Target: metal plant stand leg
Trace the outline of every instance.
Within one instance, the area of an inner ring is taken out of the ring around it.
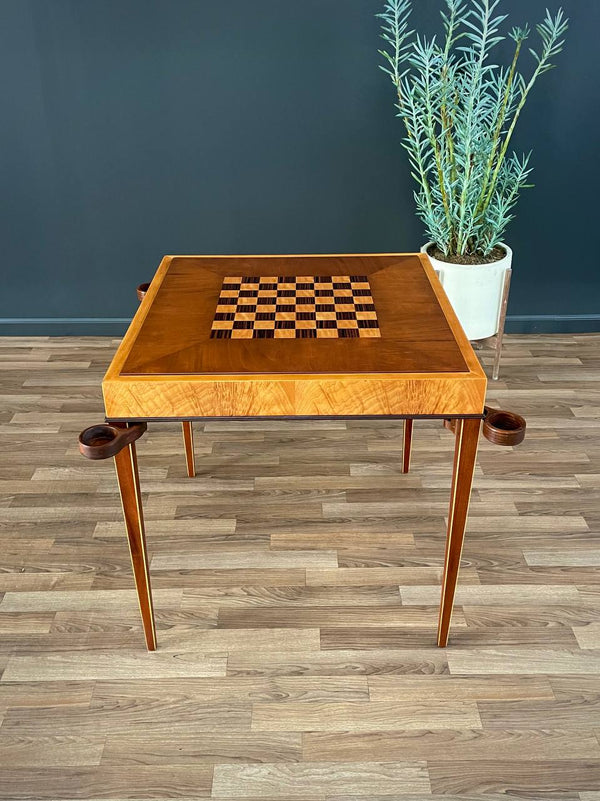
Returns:
[[[495,351],[492,374],[493,380],[497,380],[499,376],[499,371],[503,340],[508,300],[512,269],[508,268],[505,273],[500,312],[498,324],[498,331],[496,336]]]

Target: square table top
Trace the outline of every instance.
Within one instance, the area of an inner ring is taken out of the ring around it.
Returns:
[[[466,416],[482,413],[486,378],[425,254],[363,254],[355,255],[235,256],[165,256],[116,354],[103,383],[108,419],[184,418],[222,416],[439,415],[446,407]]]

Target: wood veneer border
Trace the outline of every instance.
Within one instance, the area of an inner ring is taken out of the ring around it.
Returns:
[[[386,379],[366,377],[336,377],[332,379],[321,376],[303,380],[288,379],[227,381],[190,379],[154,380],[146,379],[105,381],[103,387],[106,417],[125,419],[163,417],[189,419],[197,417],[329,416],[352,415],[397,415],[412,416],[422,414],[449,417],[462,414],[479,415],[483,413],[486,382],[477,376],[467,377],[463,374],[455,377],[407,377]]]

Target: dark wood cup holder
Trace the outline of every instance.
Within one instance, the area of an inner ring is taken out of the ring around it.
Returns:
[[[483,434],[491,443],[502,446],[515,446],[524,441],[526,429],[526,422],[523,417],[515,413],[503,410],[494,409],[488,406],[484,407]],[[454,434],[456,430],[456,419],[444,419],[444,427]]]
[[[138,299],[141,302],[145,296],[150,286],[150,283],[142,283],[137,287],[136,291]]]
[[[126,446],[139,439],[147,429],[147,423],[138,423],[125,427],[119,427],[108,424],[99,424],[86,428],[79,436],[79,450],[86,457],[93,460],[99,460],[109,458],[116,455]]]
[[[485,418],[483,424],[483,434],[488,440],[494,444],[502,446],[515,446],[521,443],[525,439],[526,422],[523,417],[513,412],[485,407]]]

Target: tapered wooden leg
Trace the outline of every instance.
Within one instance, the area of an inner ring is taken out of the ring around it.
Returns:
[[[456,419],[455,424],[455,447],[452,486],[449,513],[438,630],[438,646],[443,647],[447,645],[453,605],[460,563],[470,499],[481,421],[476,419]]]
[[[148,564],[143,515],[135,443],[131,443],[118,452],[114,457],[126,528],[134,576],[146,642],[149,651],[156,650],[156,637],[153,606]]]
[[[182,421],[182,428],[185,451],[187,470],[188,477],[195,477],[195,471],[194,449],[193,440],[193,430],[191,421]]]
[[[409,473],[411,455],[413,420],[411,419],[404,419],[403,442],[402,465],[402,473]]]

